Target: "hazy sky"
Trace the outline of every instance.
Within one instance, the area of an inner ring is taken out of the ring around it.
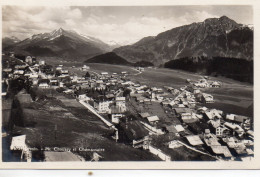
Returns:
[[[15,36],[21,39],[24,39],[38,33],[50,32],[61,27],[68,30],[74,30],[82,34],[98,38],[105,42],[114,41],[121,44],[131,43],[135,42],[144,37],[157,35],[159,33],[175,27],[196,22],[201,22],[207,18],[218,17],[225,15],[239,23],[248,24],[253,24],[253,11],[251,6],[159,6],[144,6],[128,7],[110,6],[96,7],[84,7],[80,6],[76,7],[50,7],[42,6],[38,7],[18,6],[3,6],[2,12],[3,14],[3,36]]]

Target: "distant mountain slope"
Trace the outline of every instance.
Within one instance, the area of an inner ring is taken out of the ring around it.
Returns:
[[[4,51],[14,51],[15,53],[19,53],[28,54],[36,56],[56,56],[70,58],[73,60],[77,59],[80,60],[92,57],[106,52],[111,51],[111,49],[109,45],[105,43],[98,39],[92,37],[79,34],[77,32],[65,30],[61,28],[50,33],[43,33],[35,35],[22,41],[6,47],[4,45]]]
[[[253,59],[253,30],[234,21],[225,16],[218,18],[211,18],[199,23],[191,23],[193,24],[178,27],[159,34],[154,37],[146,37],[134,44],[117,48],[112,51],[118,55],[127,58],[129,62],[134,62],[143,60],[152,62],[157,65],[160,65],[170,60],[186,57],[199,56],[206,56],[208,57],[217,56],[239,58],[243,58],[249,60]]]
[[[84,62],[89,63],[103,63],[108,64],[125,65],[131,65],[133,64],[127,61],[127,60],[119,56],[113,52],[109,52],[109,53],[99,55],[89,59]]]
[[[20,39],[17,38],[13,36],[11,37],[6,37],[2,39],[2,46],[8,47],[9,46],[14,44],[21,41],[20,40]]]

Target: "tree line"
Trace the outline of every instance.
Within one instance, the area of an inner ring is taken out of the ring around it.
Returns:
[[[164,64],[164,68],[178,69],[187,71],[192,72],[199,73],[207,75],[215,76],[216,77],[221,76],[234,79],[243,82],[247,82],[253,84],[253,60],[249,61],[245,59],[232,58],[224,57],[213,57],[211,58],[202,56],[200,57],[186,57],[169,61]]]

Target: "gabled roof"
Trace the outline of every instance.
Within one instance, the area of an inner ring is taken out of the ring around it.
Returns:
[[[211,146],[212,151],[216,154],[222,154],[226,157],[232,157],[231,153],[227,147],[228,146]]]
[[[186,113],[192,113],[191,109],[187,108],[175,108],[175,110],[177,114]]]
[[[185,130],[182,125],[176,125],[174,126],[178,133],[179,132],[185,131]]]
[[[186,136],[186,138],[189,142],[190,144],[194,146],[200,145],[204,144],[203,143],[198,135],[188,135],[190,136]]]
[[[148,121],[150,122],[159,121],[159,117],[157,116],[149,116],[151,117],[147,117]]]
[[[121,123],[121,127],[124,129],[124,133],[125,132],[127,137],[131,140],[135,140],[140,139],[148,135],[149,135],[149,134],[148,130],[145,129],[139,121],[135,120],[136,121],[129,121],[126,127],[126,123]]]
[[[150,116],[150,114],[146,112],[144,113],[140,113],[140,115],[142,118],[146,118]]]
[[[25,143],[26,135],[22,135],[18,136],[12,137],[12,140],[10,148],[12,150],[23,150],[27,148],[25,147],[27,147]]]

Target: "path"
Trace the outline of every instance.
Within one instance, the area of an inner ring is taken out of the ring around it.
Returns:
[[[189,149],[190,149],[199,153],[210,156],[211,157],[217,159],[215,160],[220,160],[220,159],[207,153],[203,152],[192,147],[178,140],[177,141],[177,142],[183,145]]]

